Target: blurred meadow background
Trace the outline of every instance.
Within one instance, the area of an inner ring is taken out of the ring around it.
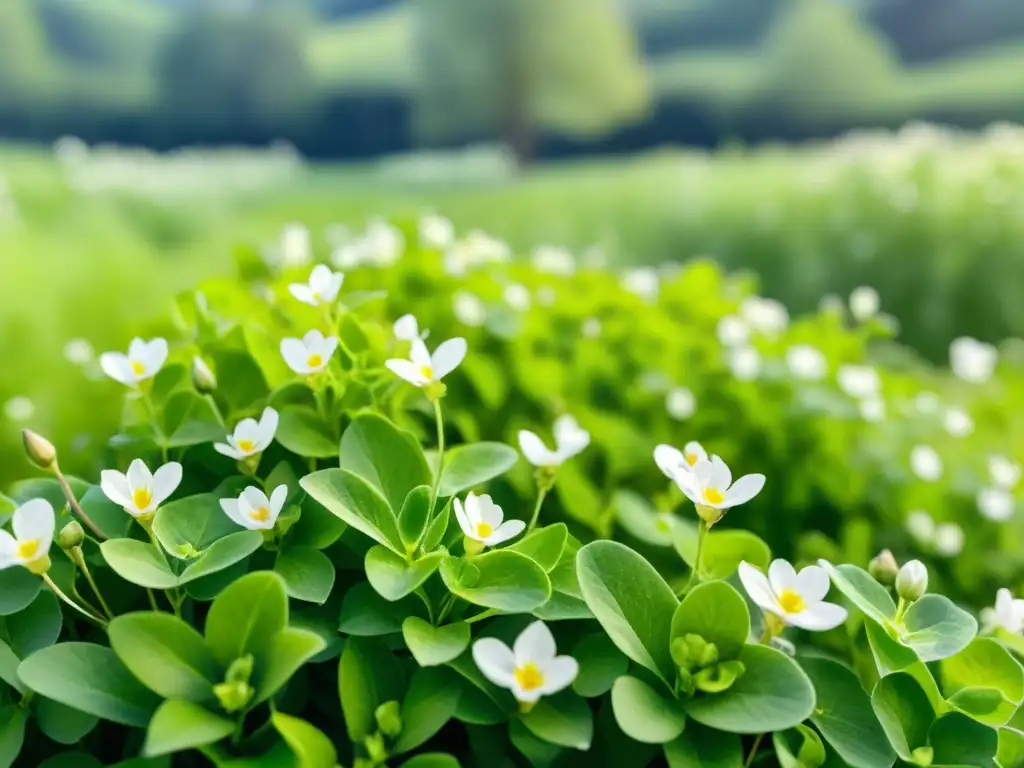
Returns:
[[[678,444],[695,437],[781,490],[772,500],[802,509],[801,524],[864,551],[893,536],[951,559],[967,544],[1004,552],[997,562],[963,561],[960,582],[985,595],[1020,572],[1023,531],[1016,523],[1018,463],[1024,456],[1024,215],[1024,3],[1015,0],[317,0],[3,0],[0,14],[0,486],[27,474],[17,432],[28,425],[56,440],[69,470],[96,472],[95,454],[119,419],[121,391],[97,372],[96,354],[167,329],[170,299],[202,280],[229,275],[256,256],[297,268],[320,259],[354,272],[402,261],[410,276],[437,251],[447,282],[393,284],[392,316],[413,307],[439,329],[508,345],[520,370],[511,385],[477,369],[474,381],[569,397],[566,378],[583,374],[621,390],[602,432],[613,469],[652,471],[647,434]],[[642,360],[594,355],[593,340],[641,320],[663,327],[648,338]],[[515,283],[457,282],[462,267],[497,253],[523,270]],[[569,279],[578,269],[621,275],[614,302]],[[533,313],[533,348],[517,347],[502,320],[509,311]],[[543,350],[545,324],[572,316],[571,345]],[[784,378],[833,382],[834,393],[780,385]],[[557,405],[578,412],[603,401],[580,394]],[[844,515],[870,524],[878,534],[837,526]],[[581,478],[581,498],[612,505]],[[802,553],[821,553],[824,543],[810,536]],[[662,280],[670,309],[656,315]],[[480,396],[500,415],[504,398]]]

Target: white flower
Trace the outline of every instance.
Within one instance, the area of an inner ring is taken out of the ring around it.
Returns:
[[[310,232],[306,226],[300,223],[293,222],[286,225],[281,232],[279,244],[279,255],[281,263],[286,266],[302,266],[309,263],[312,259],[312,249]]]
[[[750,296],[741,303],[740,314],[749,326],[763,335],[774,336],[785,330],[789,322],[788,312],[785,306],[778,301],[757,296]]]
[[[507,243],[481,230],[471,230],[466,237],[466,242],[473,255],[474,263],[503,263],[509,261],[512,255],[511,249]]]
[[[880,306],[880,299],[876,290],[869,286],[860,286],[851,293],[849,302],[851,313],[855,320],[862,323],[875,316],[879,310]]]
[[[898,595],[905,600],[917,600],[926,592],[928,583],[928,574],[927,569],[921,561],[915,559],[904,564],[900,569],[897,575],[895,585]]]
[[[419,236],[421,244],[426,247],[444,251],[453,241],[455,232],[452,222],[448,219],[442,216],[434,214],[426,214],[419,219]]]
[[[717,336],[720,343],[724,346],[733,347],[746,345],[749,339],[750,333],[748,326],[738,315],[726,315],[721,318],[717,326]]]
[[[93,348],[88,340],[80,338],[70,339],[65,345],[64,350],[64,357],[70,362],[77,365],[86,365],[92,362],[95,353]]]
[[[989,473],[994,484],[999,488],[1007,490],[1011,490],[1016,486],[1020,479],[1021,475],[1021,468],[1019,464],[1010,460],[1003,456],[995,455],[989,457],[988,464]]]
[[[910,455],[910,465],[913,472],[918,478],[927,482],[934,482],[939,480],[943,473],[943,465],[940,457],[932,447],[925,445],[917,445],[912,448]]]
[[[465,291],[457,291],[453,297],[453,310],[457,319],[465,325],[471,327],[480,327],[486,322],[486,309],[480,298],[475,295]]]
[[[965,437],[971,434],[974,429],[974,424],[973,420],[968,413],[958,408],[950,408],[945,413],[943,419],[944,426],[946,430],[951,436],[961,438]]]
[[[837,372],[837,380],[840,387],[849,397],[860,399],[865,399],[877,395],[880,388],[880,380],[877,372],[872,366],[850,365],[841,365]]]
[[[940,406],[940,402],[938,398],[934,393],[928,392],[921,392],[915,398],[915,406],[919,413],[924,415],[928,415],[936,413]]]
[[[859,410],[862,418],[866,421],[872,423],[879,423],[885,420],[886,412],[886,406],[883,399],[876,397],[870,397],[859,402]]]
[[[381,267],[386,267],[394,264],[403,253],[405,245],[404,237],[401,231],[384,220],[376,219],[369,223],[362,240],[363,257],[367,263]]]
[[[823,601],[830,588],[829,576],[822,567],[814,565],[806,566],[798,574],[790,563],[782,559],[776,559],[769,565],[768,576],[745,561],[740,563],[738,571],[742,583],[749,596],[761,609],[779,617],[788,625],[812,631],[826,631],[841,625],[847,618],[847,610],[841,606]]]
[[[314,306],[318,306],[322,304],[333,304],[336,300],[345,276],[339,272],[333,272],[327,265],[319,264],[313,268],[307,283],[293,283],[289,285],[289,290],[294,297],[304,303]]]
[[[430,332],[426,330],[420,333],[417,320],[415,316],[411,314],[406,314],[394,322],[393,331],[397,339],[404,341],[412,341],[416,339],[426,340]]]
[[[106,375],[127,386],[136,386],[139,382],[154,377],[165,363],[168,356],[168,344],[164,338],[156,338],[148,342],[136,337],[130,343],[127,355],[119,352],[105,352],[100,357],[100,365]]]
[[[720,457],[712,455],[709,459],[699,459],[688,474],[679,473],[674,478],[686,496],[697,505],[722,510],[726,510],[747,502],[759,493],[764,486],[766,479],[763,474],[751,474],[742,476],[733,484],[731,470]]]
[[[584,337],[591,339],[597,338],[601,332],[601,324],[597,317],[589,317],[582,323],[581,330]]]
[[[1013,516],[1015,509],[1015,501],[1012,495],[1006,490],[997,488],[984,488],[977,493],[977,504],[980,512],[985,518],[997,522],[1005,522]]]
[[[454,338],[441,343],[431,356],[424,342],[417,338],[412,341],[410,352],[410,359],[390,359],[385,362],[386,367],[401,378],[418,387],[422,387],[434,382],[438,382],[461,363],[467,353],[467,344],[464,338]]]
[[[558,656],[554,639],[550,631],[544,623],[538,620],[531,624],[519,635],[511,649],[497,638],[482,638],[474,643],[472,652],[474,660],[483,675],[495,685],[511,690],[517,701],[530,703],[535,702],[542,696],[554,694],[570,685],[578,674],[579,666],[576,660],[569,656]]]
[[[332,264],[342,270],[351,270],[361,266],[364,260],[364,249],[360,240],[356,242],[338,245],[332,252],[330,259]]]
[[[162,466],[153,474],[141,459],[136,459],[130,464],[127,475],[115,470],[102,470],[101,475],[101,489],[111,501],[121,506],[133,517],[149,516],[156,512],[159,506],[176,490],[182,479],[182,465],[176,462],[170,462]]]
[[[1020,634],[1024,629],[1024,600],[1014,599],[1012,593],[1006,587],[998,590],[994,607],[982,609],[981,614],[982,633],[991,634],[997,629],[1002,629],[1012,634]]]
[[[575,270],[575,261],[570,251],[563,247],[548,245],[540,245],[535,248],[532,257],[533,266],[538,272],[566,276],[572,275]]]
[[[691,471],[699,461],[707,460],[707,453],[700,443],[695,441],[690,441],[684,447],[682,452],[672,446],[665,444],[658,444],[654,450],[654,460],[661,471],[670,479],[677,482],[677,476],[680,472],[687,473]]]
[[[963,550],[965,535],[963,529],[957,524],[953,522],[945,522],[936,527],[933,541],[936,553],[945,557],[955,557]]]
[[[526,311],[530,308],[531,300],[531,296],[529,291],[523,284],[513,283],[505,287],[503,294],[504,301],[512,308],[518,311]]]
[[[503,521],[504,516],[501,507],[494,503],[489,495],[477,495],[471,492],[467,496],[464,504],[457,498],[453,499],[453,505],[458,522],[465,536],[487,546],[494,546],[517,536],[525,530],[526,522],[516,519]]]
[[[814,381],[823,379],[827,372],[827,360],[821,351],[812,345],[804,344],[797,344],[788,349],[786,355],[786,362],[790,371],[795,377],[800,379]]]
[[[666,399],[666,410],[671,418],[677,420],[684,420],[690,417],[694,414],[696,407],[695,397],[690,389],[684,387],[672,388],[667,394]]]
[[[6,401],[4,405],[4,412],[7,418],[13,422],[27,421],[35,414],[35,405],[31,399],[25,396],[15,396]]]
[[[276,487],[268,499],[263,491],[254,486],[246,487],[238,498],[221,499],[220,504],[226,515],[234,522],[250,530],[269,530],[274,527],[288,495],[287,486],[283,484]]]
[[[270,445],[273,440],[280,417],[275,409],[266,407],[258,423],[253,417],[244,419],[236,425],[233,434],[227,436],[227,444],[221,443],[214,443],[215,450],[224,455],[239,460],[261,453]]]
[[[906,519],[905,526],[907,530],[919,543],[924,544],[931,543],[935,534],[936,526],[932,517],[926,510],[912,510],[908,515]]]
[[[655,301],[658,296],[660,285],[657,271],[649,267],[630,269],[623,275],[622,284],[625,289],[649,302]]]
[[[293,338],[282,339],[280,346],[281,354],[289,368],[296,373],[306,375],[317,373],[326,367],[338,346],[338,338],[334,336],[326,337],[318,330],[313,329],[304,335],[303,339]]]
[[[538,435],[528,430],[520,430],[518,434],[520,449],[529,463],[537,467],[556,467],[581,452],[590,444],[590,433],[581,428],[575,418],[567,413],[555,419],[553,430],[556,447],[554,451],[549,450]]]
[[[41,560],[45,563],[53,539],[55,527],[55,513],[50,503],[43,499],[31,499],[15,510],[11,521],[14,535],[4,530],[0,530],[0,570],[16,565],[24,565],[34,572],[32,565]]]
[[[950,366],[955,376],[969,383],[983,383],[991,378],[998,358],[998,352],[994,346],[969,337],[959,337],[950,344]]]
[[[751,347],[739,347],[730,351],[728,357],[728,364],[735,378],[741,381],[751,381],[757,378],[761,369],[761,357],[757,350]]]

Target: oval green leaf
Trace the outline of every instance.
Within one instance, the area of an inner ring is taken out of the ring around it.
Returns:
[[[415,591],[437,570],[445,556],[441,551],[422,556],[411,563],[385,547],[376,545],[367,552],[365,560],[366,575],[371,585],[381,596],[390,601],[396,601]]]
[[[248,653],[258,655],[268,647],[274,635],[287,625],[288,609],[288,600],[283,580],[276,574],[265,570],[247,574],[223,590],[213,602],[206,619],[205,628],[206,643],[213,656],[222,666],[227,667],[236,659]]]
[[[977,634],[977,623],[973,616],[954,605],[947,597],[928,593],[912,604],[904,616],[904,624],[906,631],[902,636],[902,641],[914,650],[923,662],[940,661],[963,650]]]
[[[287,594],[295,599],[319,604],[323,604],[329,597],[335,581],[335,566],[322,551],[307,547],[289,547],[278,554],[273,570],[284,580]]]
[[[444,583],[453,594],[474,604],[511,613],[523,613],[531,611],[546,602],[551,594],[551,583],[543,569],[527,556],[508,550],[496,550],[474,557],[471,561],[449,556],[442,561],[440,571]]]
[[[460,445],[447,452],[444,457],[444,467],[439,488],[439,496],[453,496],[477,486],[503,474],[516,464],[518,457],[518,452],[510,446],[495,442],[482,442]]]
[[[611,700],[616,722],[626,735],[640,742],[652,744],[664,744],[672,741],[682,733],[686,723],[686,715],[678,701],[667,697],[656,691],[640,679],[629,676],[622,676],[616,680],[612,688]]]
[[[463,621],[437,627],[418,617],[411,616],[406,618],[402,624],[402,632],[407,646],[418,664],[422,667],[438,666],[450,662],[463,653],[470,643],[470,625]]]
[[[712,581],[697,586],[687,594],[674,613],[671,625],[671,636],[672,640],[687,634],[696,634],[717,646],[720,660],[735,659],[746,642],[750,631],[750,617],[746,602],[738,591],[724,581]]]
[[[363,478],[348,469],[327,469],[307,475],[300,480],[300,485],[319,503],[350,526],[400,555],[404,550],[398,531],[397,520],[386,499]]]
[[[593,739],[594,731],[593,715],[586,701],[570,691],[564,691],[553,696],[543,698],[526,714],[521,717],[521,722],[536,736],[546,742],[560,746],[583,751],[589,750]]]
[[[145,756],[154,757],[208,745],[224,739],[233,732],[235,725],[233,721],[209,711],[189,701],[171,699],[165,702],[157,709],[148,727],[142,751]]]
[[[824,560],[820,560],[819,565],[825,569],[835,586],[855,605],[868,616],[883,625],[895,618],[896,607],[888,591],[864,570],[856,566],[847,564],[835,566]]]
[[[169,589],[178,586],[178,578],[172,571],[162,555],[152,544],[132,539],[111,539],[100,544],[100,550],[109,567],[122,578],[139,586],[154,589]]]

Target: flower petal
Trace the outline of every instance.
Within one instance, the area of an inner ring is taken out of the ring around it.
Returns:
[[[783,613],[767,576],[762,572],[743,560],[738,567],[738,572],[741,582],[749,597],[762,609],[778,614]]]
[[[129,360],[123,353],[115,352],[106,352],[100,355],[100,366],[104,373],[109,377],[120,383],[127,385],[133,385],[135,382],[135,378],[130,366]]]
[[[514,683],[515,660],[512,650],[497,638],[482,638],[474,643],[472,650],[473,659],[481,673],[493,684],[506,688],[511,688]]]
[[[220,506],[225,513],[232,521],[245,528],[251,528],[251,520],[242,515],[239,506],[239,500],[234,498],[219,499]]]
[[[680,470],[689,471],[689,466],[683,453],[671,445],[664,444],[660,444],[655,447],[653,456],[656,463],[660,470],[669,478],[674,480],[676,472]]]
[[[817,565],[810,565],[802,569],[796,576],[796,590],[807,604],[820,603],[828,593],[830,586],[830,580],[825,570]]]
[[[542,671],[543,681],[541,688],[542,695],[551,695],[565,688],[573,682],[579,673],[579,664],[572,656],[558,656],[545,665]]]
[[[159,505],[175,491],[181,482],[183,473],[181,464],[177,462],[169,462],[159,468],[153,476],[152,486],[152,503],[154,507]]]
[[[100,487],[109,500],[123,507],[133,507],[132,492],[126,475],[116,470],[102,470],[101,475]]]
[[[775,560],[770,564],[768,572],[768,577],[771,588],[775,595],[780,595],[784,589],[797,589],[798,585],[796,572],[792,564],[785,560],[780,558]]]
[[[393,328],[395,336],[400,340],[409,341],[419,338],[419,333],[417,320],[413,314],[406,314],[398,319],[394,324]]]
[[[522,666],[531,663],[543,668],[556,657],[556,646],[554,638],[550,630],[543,621],[537,620],[532,623],[523,630],[514,642],[513,651],[516,666]]]
[[[453,506],[457,520],[464,534],[474,539],[476,535],[475,529],[465,512],[462,503],[458,498],[453,498]]]
[[[499,505],[495,504],[489,495],[484,494],[475,497],[477,501],[477,507],[476,522],[481,522],[485,523],[493,528],[500,526],[504,518],[503,511]]]
[[[257,510],[263,507],[270,508],[270,501],[262,490],[254,486],[247,486],[242,492],[239,498],[242,503],[240,506],[248,506],[250,510]],[[247,511],[243,508],[243,514]]]
[[[462,338],[452,338],[440,344],[431,357],[431,363],[434,381],[439,380],[455,369],[463,360],[467,352],[467,341]]]
[[[283,358],[288,366],[296,373],[304,374],[309,372],[309,367],[307,363],[309,354],[306,347],[301,340],[294,338],[284,338],[280,344],[280,350]]]
[[[790,625],[811,631],[826,631],[837,627],[846,620],[848,613],[846,608],[833,603],[820,602],[810,606],[805,610],[799,613],[786,615],[786,620]]]
[[[538,435],[528,430],[519,430],[518,439],[520,449],[529,463],[536,467],[554,466],[557,462],[557,456],[546,447]]]
[[[516,537],[525,530],[527,524],[523,521],[518,519],[512,519],[501,523],[485,541],[488,546],[494,546]]]
[[[48,550],[53,538],[55,526],[55,513],[50,503],[44,499],[32,499],[17,508],[13,514],[12,525],[15,537],[20,541],[36,539],[40,542],[38,553],[43,554]]]
[[[312,329],[305,334],[302,339],[302,342],[308,350],[314,350],[324,343],[325,338],[322,332],[317,329]]]
[[[710,457],[711,469],[710,479],[708,481],[708,486],[719,490],[725,493],[732,483],[732,477],[730,469],[722,459],[716,455]]]
[[[132,492],[138,489],[143,489],[152,490],[153,476],[146,464],[140,459],[135,459],[131,463],[126,474],[129,486]]]
[[[293,283],[288,286],[289,291],[293,297],[302,302],[309,305],[316,306],[317,302],[310,287],[301,283]]]
[[[266,407],[259,422],[258,429],[258,434],[259,438],[257,442],[260,450],[266,449],[274,439],[279,422],[279,414],[274,408]]]
[[[684,447],[683,451],[686,456],[694,456],[697,461],[708,458],[707,453],[703,446],[697,441],[689,441]]]
[[[286,484],[281,484],[274,489],[269,499],[271,516],[276,520],[284,505],[288,496],[288,488]]]
[[[145,341],[139,337],[134,337],[129,344],[127,358],[131,361],[135,361],[144,363],[147,362],[148,354],[147,356],[148,346]]]
[[[259,437],[260,429],[258,422],[252,418],[246,418],[237,423],[232,434],[233,441],[237,446],[237,442],[241,440],[247,440],[255,443]]]
[[[760,474],[749,474],[740,478],[730,487],[726,493],[725,504],[728,507],[738,506],[750,500],[754,497],[763,489],[766,479],[764,475]]]
[[[413,339],[410,348],[410,360],[419,368],[432,366],[429,351],[424,342],[420,339]]]
[[[396,359],[391,359],[384,362],[386,367],[402,379],[418,387],[422,387],[425,381],[421,374],[418,366],[410,360]]]
[[[8,531],[0,529],[0,569],[15,564],[17,557],[18,544],[15,538]]]
[[[320,367],[322,368],[326,366],[333,356],[339,344],[339,339],[335,336],[329,336],[324,339],[317,349],[324,361]]]
[[[706,458],[701,458],[693,466],[692,473],[701,489],[708,487],[713,473],[713,466],[710,460]]]
[[[155,338],[149,342],[146,348],[145,357],[146,376],[150,377],[154,375],[162,368],[166,361],[169,353],[168,344],[165,338]]]

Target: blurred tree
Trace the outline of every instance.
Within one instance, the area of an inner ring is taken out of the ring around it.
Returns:
[[[53,73],[53,64],[45,35],[32,0],[1,0],[0,5],[0,108],[15,108],[38,98],[40,89],[50,83]]]
[[[528,163],[534,157],[537,129],[546,128],[577,136],[599,135],[618,125],[644,116],[651,102],[646,70],[637,49],[635,35],[614,0],[489,0],[480,3],[461,0],[418,0],[417,41],[420,65],[416,96],[417,133],[425,142],[498,135],[509,144],[521,163]]]
[[[191,130],[200,139],[264,141],[279,135],[289,135],[302,120],[315,93],[313,78],[307,66],[305,54],[306,17],[263,6],[252,9],[223,4],[215,7],[205,6],[185,14],[179,29],[170,36],[158,67],[161,102],[167,121]]]

